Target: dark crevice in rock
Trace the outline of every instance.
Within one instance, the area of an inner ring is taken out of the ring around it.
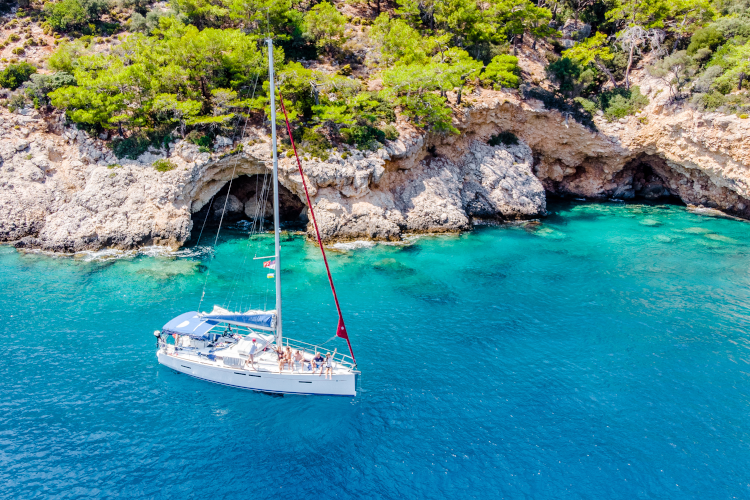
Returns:
[[[250,176],[243,175],[234,179],[231,184],[227,183],[219,190],[210,202],[205,204],[199,211],[192,214],[193,226],[191,237],[195,237],[205,223],[207,228],[216,228],[222,219],[222,212],[224,212],[222,224],[230,224],[242,221],[251,221],[256,218],[264,220],[264,227],[271,228],[273,221],[273,189],[271,176],[254,175]],[[296,195],[282,185],[279,190],[280,220],[287,228],[302,229],[307,222],[306,207]]]

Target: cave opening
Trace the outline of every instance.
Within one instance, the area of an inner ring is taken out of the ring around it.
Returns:
[[[242,175],[235,178],[231,183],[227,182],[201,209],[192,214],[193,226],[192,240],[205,224],[206,228],[216,228],[221,221],[222,227],[244,221],[250,222],[256,218],[262,220],[264,229],[271,229],[273,224],[273,184],[271,175]],[[298,196],[282,185],[279,185],[279,217],[283,227],[287,229],[298,230],[304,230],[307,220],[306,207]]]
[[[624,168],[616,180],[618,185],[612,197],[617,199],[633,201],[657,201],[661,203],[668,203],[681,205],[685,204],[675,187],[675,182],[679,182],[684,176],[673,170],[660,158],[641,157],[634,160]]]

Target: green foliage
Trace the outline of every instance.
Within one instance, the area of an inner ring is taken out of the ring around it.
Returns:
[[[108,11],[108,3],[104,0],[62,0],[55,2],[47,2],[44,7],[44,12],[48,23],[53,29],[63,32],[81,28],[90,22],[98,20],[100,15]]]
[[[64,32],[84,25],[89,19],[88,13],[79,0],[62,0],[58,2],[48,2],[45,6],[45,11],[47,22],[51,25],[53,29]]]
[[[185,26],[174,18],[162,17],[158,36],[132,35],[109,53],[82,53],[77,46],[67,46],[61,55],[49,61],[52,68],[72,68],[78,85],[60,88],[50,94],[54,106],[65,109],[71,120],[100,129],[137,129],[145,126],[153,128],[170,123],[178,123],[183,131],[188,126],[205,126],[213,128],[225,126],[235,115],[234,108],[260,109],[265,101],[261,99],[241,99],[235,92],[239,90],[251,94],[254,79],[266,73],[266,61],[252,38],[235,29],[220,30],[209,28],[200,31],[193,26]],[[237,97],[227,101],[227,94]],[[218,92],[221,88],[229,92]]]
[[[144,33],[149,35],[155,32],[159,27],[161,17],[178,17],[180,21],[184,22],[184,18],[180,18],[176,12],[172,11],[163,11],[159,9],[155,9],[146,13],[145,16],[138,12],[134,12],[129,19],[128,24],[131,31]]]
[[[400,19],[393,19],[387,14],[383,13],[378,17],[369,33],[369,37],[377,52],[376,62],[386,67],[396,64],[406,65],[415,63],[422,64],[428,63],[432,55],[437,51],[440,44],[444,44],[446,40],[427,36],[423,38],[420,33],[406,22]]]
[[[202,0],[173,0],[169,3],[176,12],[186,17],[191,23],[200,28],[209,27],[219,27],[229,18],[230,10],[226,3],[220,1]]]
[[[415,28],[433,30],[446,36],[445,42],[466,48],[476,57],[485,52],[490,44],[503,44],[515,36],[527,32],[533,37],[544,37],[557,33],[548,26],[551,15],[548,9],[541,7],[528,0],[492,0],[480,3],[474,0],[400,0],[397,12]]]
[[[585,111],[593,116],[599,108],[598,107],[596,102],[590,100],[583,97],[577,97],[573,100],[582,106]]]
[[[592,115],[598,111],[602,111],[605,117],[610,121],[634,114],[639,111],[648,104],[648,98],[642,95],[638,86],[634,86],[629,89],[617,88],[606,91],[599,94],[588,99],[580,97],[575,99],[576,103],[580,105],[586,112]]]
[[[359,150],[375,150],[380,147],[379,143],[384,143],[386,138],[385,132],[374,127],[370,126],[353,126],[349,128],[342,128],[340,132],[345,142],[349,144],[356,144]]]
[[[640,25],[646,28],[662,27],[665,19],[667,19],[671,13],[669,0],[616,0],[612,9],[606,13],[606,18],[622,26]]]
[[[750,98],[742,94],[736,94],[724,95],[716,91],[695,94],[691,100],[691,104],[701,111],[720,111],[726,113],[735,113],[740,115],[750,112]]]
[[[520,68],[518,65],[518,58],[511,55],[499,55],[494,57],[489,65],[484,69],[481,75],[483,85],[489,86],[493,86],[497,89],[504,87],[511,88],[518,88],[520,85]]]
[[[327,160],[330,156],[328,151],[332,146],[329,140],[320,132],[320,128],[313,129],[311,128],[300,128],[295,131],[295,142],[298,148],[299,153],[312,157],[316,157],[323,161]]]
[[[601,108],[604,112],[605,117],[610,121],[634,114],[639,111],[649,103],[648,98],[642,95],[638,86],[634,86],[629,89],[615,89],[601,94],[598,100]]]
[[[213,147],[213,143],[214,139],[211,135],[198,130],[192,130],[185,138],[186,140],[194,144],[199,146],[199,148],[207,150],[202,152],[208,152]]]
[[[718,19],[710,25],[713,27],[726,39],[730,39],[735,37],[750,38],[750,17],[745,16],[731,15],[731,16]]]
[[[434,55],[430,62],[425,64],[415,63],[404,65],[399,65],[381,72],[384,87],[380,97],[395,102],[400,105],[404,114],[414,119],[417,125],[439,132],[458,133],[452,125],[452,112],[448,106],[444,93],[464,85],[467,80],[476,77],[483,65],[469,56],[467,52],[456,48],[452,48]],[[433,91],[439,91],[441,95],[435,95]]]
[[[315,43],[318,48],[333,53],[343,43],[346,18],[330,3],[324,1],[314,6],[304,17],[304,36]]]
[[[509,131],[504,131],[490,137],[488,141],[488,145],[495,147],[501,144],[508,146],[520,144],[516,135]]]
[[[72,42],[64,42],[59,47],[49,58],[47,62],[48,68],[58,71],[73,74],[78,59],[87,53],[88,45],[83,40],[79,40]]]
[[[18,92],[20,93],[16,93],[9,98],[7,102],[7,107],[10,112],[13,112],[26,106],[28,102],[26,97],[24,93]]]
[[[161,159],[156,161],[152,165],[156,171],[161,172],[166,172],[176,169],[177,165],[171,161],[167,159]]]
[[[688,55],[686,51],[678,51],[666,57],[649,68],[650,73],[666,82],[670,87],[670,91],[673,97],[679,93],[687,82],[687,79],[695,73],[697,66],[694,60]]]
[[[687,49],[687,54],[691,56],[695,55],[698,50],[703,48],[707,48],[713,51],[725,40],[723,36],[713,25],[705,28],[697,30],[691,37],[691,41]]]
[[[0,87],[13,90],[17,89],[19,87],[25,82],[31,79],[31,75],[37,72],[35,67],[26,62],[20,62],[20,63],[8,65],[0,74]]]
[[[136,159],[151,147],[159,149],[167,147],[172,137],[170,133],[167,129],[161,129],[159,130],[142,130],[137,132],[126,138],[118,138],[113,140],[109,145],[116,157],[121,159],[122,158]]]
[[[556,82],[561,93],[570,97],[576,98],[582,94],[589,95],[587,94],[597,93],[602,82],[600,75],[595,66],[584,66],[578,62],[567,57],[563,57],[547,66],[547,74]]]
[[[596,129],[590,114],[583,109],[579,102],[566,100],[559,95],[539,87],[530,87],[522,88],[524,98],[529,99],[536,99],[542,102],[547,109],[555,109],[563,113],[592,130]]]
[[[32,74],[30,78],[31,83],[26,90],[27,94],[32,98],[37,105],[49,105],[49,101],[48,94],[57,89],[66,86],[76,85],[75,78],[71,74],[64,72],[57,72],[51,75],[46,75],[38,73]]]
[[[387,140],[394,140],[398,138],[399,137],[399,133],[395,126],[391,124],[386,124],[382,129]]]

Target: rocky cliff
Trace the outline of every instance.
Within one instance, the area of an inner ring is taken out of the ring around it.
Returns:
[[[325,240],[367,238],[396,241],[408,232],[439,232],[465,230],[478,221],[535,218],[545,214],[545,191],[595,198],[620,198],[677,196],[686,203],[699,204],[750,219],[750,160],[747,137],[750,121],[719,114],[703,114],[666,105],[666,95],[655,82],[644,81],[642,87],[651,97],[651,104],[640,114],[611,124],[597,116],[595,131],[557,111],[545,109],[541,102],[521,99],[517,92],[486,91],[468,97],[464,105],[455,109],[458,135],[429,136],[401,122],[399,139],[372,153],[345,147],[333,152],[328,160],[303,159],[303,166]],[[13,115],[3,110],[0,117],[0,239],[18,245],[65,253],[109,247],[126,249],[151,244],[179,247],[189,239],[193,228],[221,212],[251,216],[268,212],[270,142],[264,130],[253,130],[242,140],[242,152],[233,154],[239,145],[228,139],[218,139],[216,151],[201,153],[196,145],[175,139],[166,150],[151,150],[135,160],[116,160],[103,141],[64,125],[61,118],[43,118],[30,109]],[[301,179],[292,158],[282,155],[280,170],[282,204],[286,214],[306,220]],[[520,139],[518,144],[490,146],[488,140],[501,131],[510,131]],[[152,162],[167,158],[174,169],[157,172]]]

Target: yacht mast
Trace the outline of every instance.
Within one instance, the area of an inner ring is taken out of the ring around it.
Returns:
[[[271,38],[267,38],[269,69],[271,121],[273,166],[273,197],[274,219],[275,245],[275,275],[276,297],[276,342],[278,347],[282,347],[282,308],[281,285],[280,249],[279,214],[279,196],[278,167],[276,125],[275,90],[273,52],[273,46]]]

